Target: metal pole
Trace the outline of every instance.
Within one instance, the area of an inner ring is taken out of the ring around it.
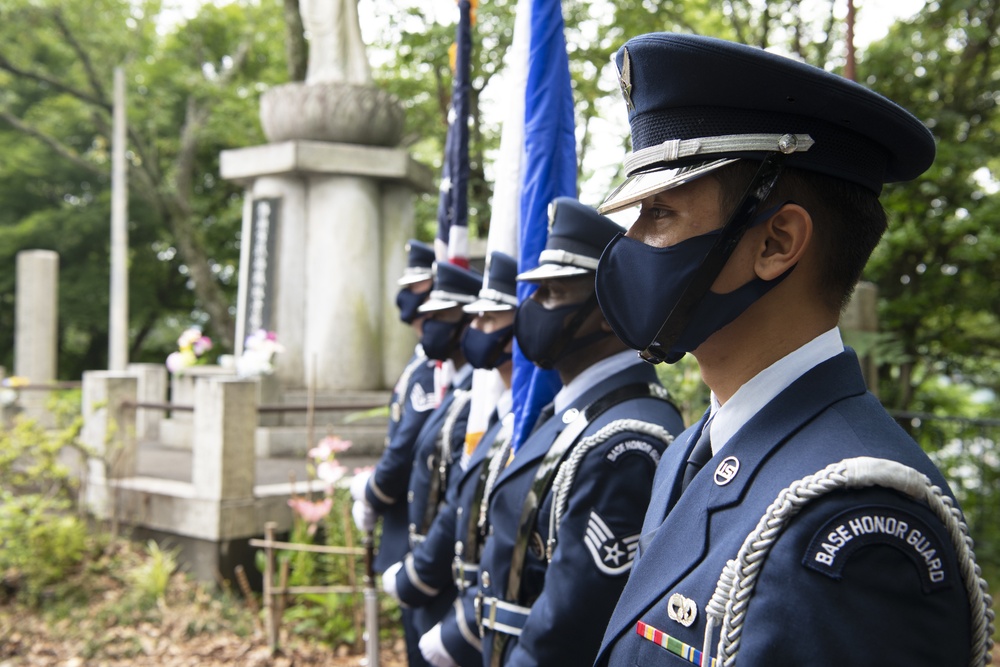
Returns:
[[[128,278],[127,255],[128,248],[127,211],[128,194],[127,189],[126,137],[125,75],[122,66],[114,69],[114,99],[112,153],[112,183],[110,266],[109,347],[108,369],[114,371],[124,371],[128,363]]]
[[[364,594],[365,606],[365,630],[367,667],[379,667],[379,604],[375,584],[374,557],[374,536],[373,531],[368,531],[364,538],[365,558]]]
[[[265,613],[265,625],[270,653],[273,657],[278,649],[278,637],[273,588],[274,576],[274,548],[270,545],[274,540],[276,524],[273,520],[265,523],[265,538],[269,545],[266,549],[265,569],[263,583],[263,601]]]

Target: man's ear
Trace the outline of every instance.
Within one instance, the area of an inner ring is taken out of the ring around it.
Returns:
[[[772,280],[782,275],[801,260],[810,246],[813,236],[813,220],[807,210],[797,204],[790,203],[785,205],[767,221],[762,226],[764,233],[754,265],[757,276],[764,280]]]

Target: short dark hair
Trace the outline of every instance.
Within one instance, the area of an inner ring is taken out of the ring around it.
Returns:
[[[876,194],[860,185],[815,172],[785,167],[763,208],[792,200],[807,210],[814,220],[814,241],[821,249],[820,292],[830,307],[839,311],[846,306],[867,262],[887,227],[887,215]],[[739,160],[711,173],[720,183],[721,210],[728,216],[741,198],[759,166],[759,161]]]

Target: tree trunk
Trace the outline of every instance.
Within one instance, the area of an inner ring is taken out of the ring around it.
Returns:
[[[307,73],[308,53],[308,46],[305,39],[303,25],[298,0],[284,0],[284,15],[286,26],[286,46],[287,68],[290,81],[304,81]]]

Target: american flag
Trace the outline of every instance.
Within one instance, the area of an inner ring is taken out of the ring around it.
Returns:
[[[460,15],[456,33],[452,96],[448,119],[448,127],[440,188],[437,220],[438,226],[435,250],[438,261],[447,261],[465,267],[469,267],[468,248],[469,107],[471,44],[471,4],[469,0],[458,0]]]

